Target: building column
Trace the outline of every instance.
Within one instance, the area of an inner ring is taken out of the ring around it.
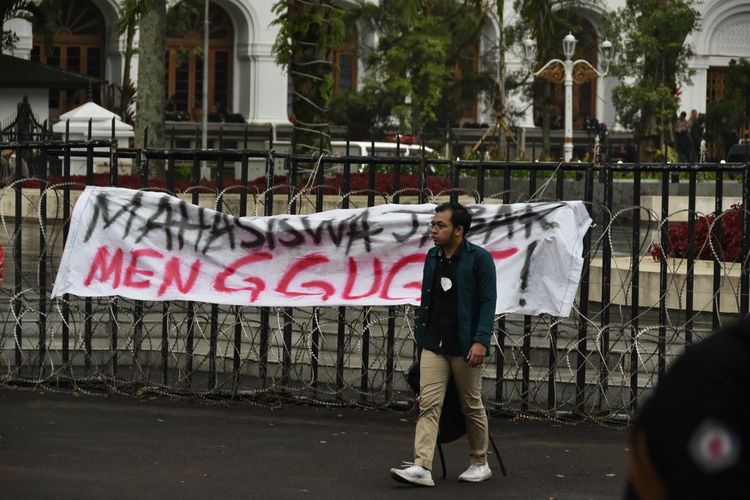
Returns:
[[[690,114],[691,110],[695,109],[700,113],[705,113],[706,109],[707,92],[708,58],[705,56],[695,56],[689,65],[696,73],[691,77],[692,81],[691,85],[683,87],[680,99],[680,108]]]
[[[284,69],[276,63],[275,58],[271,50],[272,45],[256,44],[251,57],[251,79],[248,121],[252,123],[265,123],[288,124],[287,104],[288,84],[288,76]]]

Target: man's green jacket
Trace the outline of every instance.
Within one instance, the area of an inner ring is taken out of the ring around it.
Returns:
[[[493,328],[497,295],[496,286],[496,270],[493,258],[488,251],[464,239],[463,253],[459,259],[457,274],[459,341],[464,357],[466,357],[473,343],[480,342],[487,348],[486,354],[490,355],[490,341]],[[437,260],[442,251],[438,246],[428,251],[425,261],[423,273],[421,299],[417,314],[416,340],[418,349],[422,348],[430,318],[431,296]]]

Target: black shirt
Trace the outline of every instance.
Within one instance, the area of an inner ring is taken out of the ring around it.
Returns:
[[[457,275],[457,270],[463,247],[459,247],[451,258],[446,258],[441,248],[438,253],[438,260],[435,271],[432,286],[429,320],[427,327],[424,348],[439,354],[460,356],[462,352],[459,342]]]

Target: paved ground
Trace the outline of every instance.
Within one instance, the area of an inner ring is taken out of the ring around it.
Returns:
[[[545,422],[491,418],[490,426],[510,475],[503,478],[492,456],[495,478],[479,485],[459,483],[455,478],[464,469],[468,450],[465,439],[447,446],[448,480],[438,480],[435,488],[415,488],[401,485],[388,478],[387,469],[410,457],[415,413],[295,406],[273,409],[237,403],[224,407],[162,398],[139,400],[117,397],[98,397],[0,388],[0,499],[176,498],[187,499],[385,499],[497,498],[508,499],[620,499],[625,479],[626,432],[587,424],[571,426]]]

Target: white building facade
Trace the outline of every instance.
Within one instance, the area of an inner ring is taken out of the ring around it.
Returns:
[[[275,62],[272,49],[277,31],[271,24],[274,19],[272,11],[273,0],[212,0],[210,17],[229,27],[218,34],[211,30],[209,66],[210,82],[209,102],[216,101],[218,95],[225,99],[223,103],[229,112],[241,114],[249,123],[287,123],[287,75]],[[120,0],[61,0],[63,25],[53,44],[54,53],[50,54],[40,51],[40,41],[35,38],[30,23],[20,20],[11,20],[6,27],[16,31],[19,41],[11,53],[15,56],[53,65],[99,78],[117,86],[122,85],[126,44],[125,36],[117,36],[115,27]],[[196,59],[193,49],[202,45],[202,22],[196,30],[181,39],[168,38],[168,47],[173,56],[167,71],[171,81],[170,93],[179,95],[188,113],[200,107],[195,105],[200,98],[201,59]],[[61,114],[79,104],[62,93],[57,100],[51,99],[51,113]],[[131,78],[137,83],[137,55],[131,60]],[[170,6],[178,2],[170,1]]]
[[[222,103],[230,113],[240,114],[247,123],[288,124],[288,75],[274,61],[273,46],[277,35],[272,8],[275,0],[210,0],[211,23],[209,66],[209,103]],[[60,0],[63,8],[63,27],[54,41],[51,53],[43,48],[26,21],[12,20],[5,26],[16,32],[20,42],[9,52],[16,56],[54,65],[103,80],[115,88],[122,84],[125,60],[125,37],[117,35],[115,29],[119,0]],[[695,54],[690,64],[695,71],[692,84],[681,88],[682,109],[705,111],[707,101],[721,89],[723,72],[733,58],[750,57],[750,0],[706,0],[697,7],[701,13],[700,28],[686,40],[693,47]],[[199,107],[202,60],[193,49],[202,45],[202,21],[194,31],[178,38],[168,35],[167,94],[175,99],[178,108],[195,122]],[[614,78],[598,78],[589,87],[576,90],[576,116],[595,118],[611,129],[616,126],[617,118],[611,100],[611,91],[617,82]],[[337,77],[337,87],[356,86],[363,71],[357,40],[369,45],[375,43],[376,34],[368,33],[366,27],[357,25],[356,38],[335,54],[341,70]],[[602,18],[607,12],[624,6],[625,0],[595,2],[581,1],[577,10],[579,17],[590,27],[592,40],[601,41]],[[85,96],[64,91],[50,95],[50,118],[61,114],[81,103]],[[491,51],[496,50],[499,27],[496,20],[489,17],[483,20],[479,50],[493,60]],[[491,114],[480,95],[476,97],[466,113],[466,122],[491,123]],[[518,125],[529,128],[535,127],[534,107],[518,94],[508,97],[514,107],[524,111]],[[505,53],[507,71],[525,70],[520,41]],[[506,0],[505,25],[517,23],[511,0]],[[137,55],[131,62],[132,79],[137,80]],[[573,126],[581,129],[579,119]],[[170,7],[179,2],[169,0]],[[575,58],[588,56],[577,53]]]

